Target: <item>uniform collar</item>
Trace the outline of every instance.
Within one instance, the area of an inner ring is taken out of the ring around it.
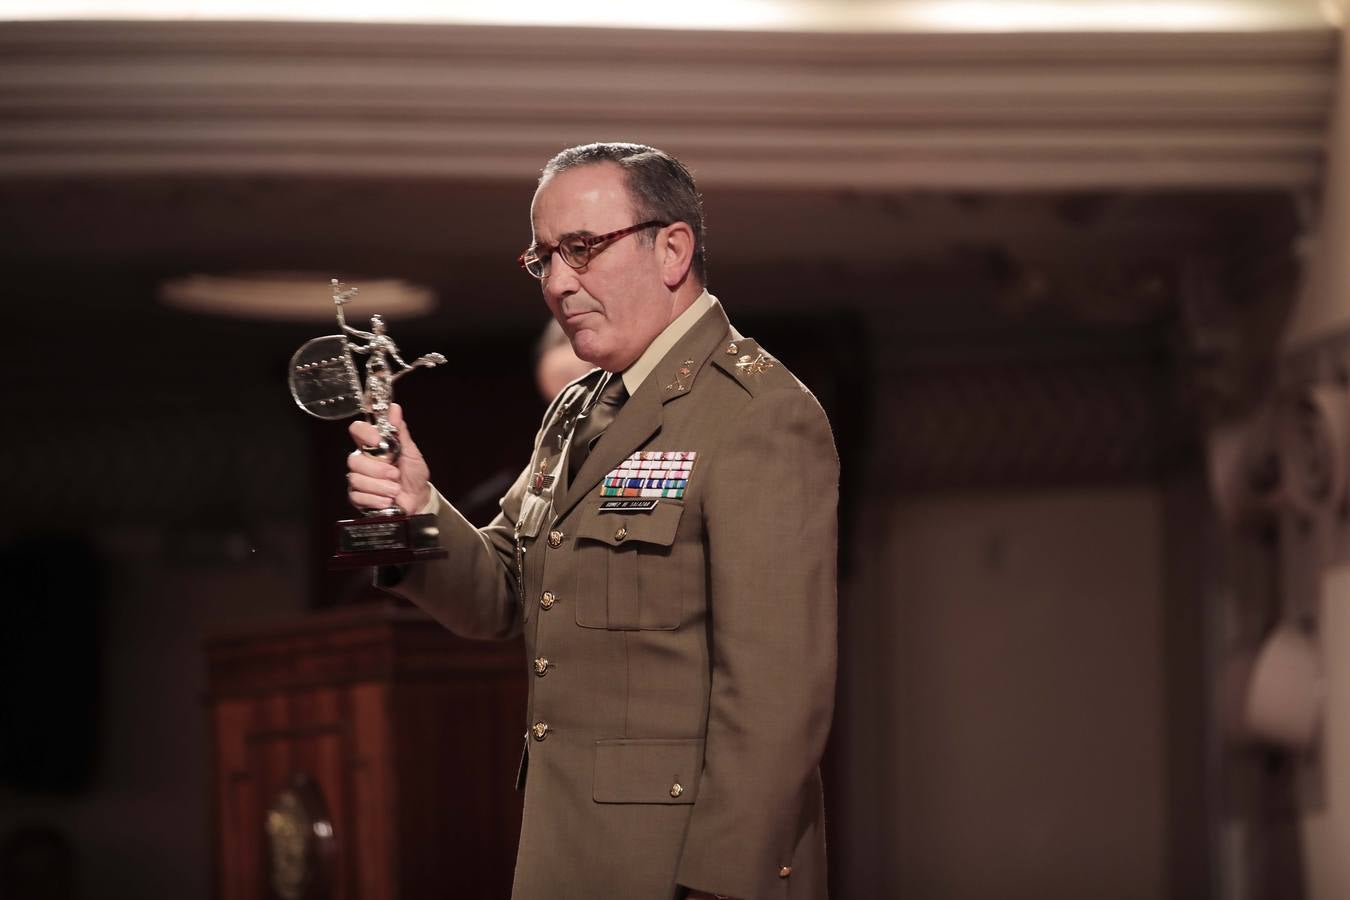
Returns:
[[[689,331],[700,317],[717,303],[717,299],[705,289],[695,300],[652,341],[636,361],[622,372],[622,378],[629,396],[633,396],[665,356]]]

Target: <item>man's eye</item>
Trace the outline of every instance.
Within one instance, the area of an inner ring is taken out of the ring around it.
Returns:
[[[578,239],[563,242],[560,246],[561,251],[571,258],[575,259],[583,257],[588,252],[588,245],[584,240]]]

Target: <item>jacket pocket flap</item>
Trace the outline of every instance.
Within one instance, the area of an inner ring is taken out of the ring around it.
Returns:
[[[596,741],[593,799],[600,803],[643,803],[692,804],[697,796],[700,774],[702,770],[704,741],[700,739],[622,739]]]
[[[578,526],[578,538],[600,541],[611,546],[619,546],[633,542],[669,546],[673,544],[684,508],[682,503],[661,500],[652,510],[644,512],[624,513],[599,513],[584,516]]]

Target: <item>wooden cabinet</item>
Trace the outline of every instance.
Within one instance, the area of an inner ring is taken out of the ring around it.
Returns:
[[[455,637],[420,611],[392,604],[341,608],[211,637],[207,642],[218,897],[222,900],[409,900],[450,897],[495,900],[509,896],[522,807],[514,780],[522,744],[526,680],[521,643],[472,642]],[[307,804],[307,816],[295,816],[297,796]]]

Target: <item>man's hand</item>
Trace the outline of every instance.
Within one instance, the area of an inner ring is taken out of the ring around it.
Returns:
[[[430,495],[429,470],[404,421],[400,404],[390,404],[389,421],[397,428],[401,453],[396,465],[367,455],[358,449],[348,456],[348,500],[359,509],[377,509],[396,506],[408,514],[417,514],[427,505]],[[378,444],[379,435],[374,425],[364,421],[355,421],[349,427],[349,433],[358,447]]]

